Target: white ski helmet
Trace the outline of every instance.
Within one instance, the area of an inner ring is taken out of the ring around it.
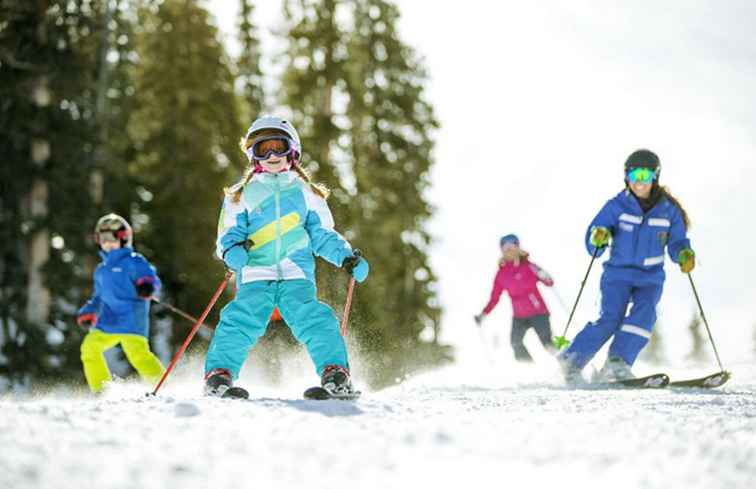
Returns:
[[[95,241],[100,246],[104,238],[118,239],[123,247],[132,247],[133,243],[133,232],[131,227],[127,221],[122,217],[114,213],[110,213],[100,218],[97,222],[94,233]]]
[[[256,119],[248,129],[245,136],[246,141],[253,139],[256,133],[266,130],[277,130],[286,134],[293,143],[295,153],[293,156],[293,161],[298,161],[302,152],[301,141],[297,131],[289,121],[275,116],[265,115]]]

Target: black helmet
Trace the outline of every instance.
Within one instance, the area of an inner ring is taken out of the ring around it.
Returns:
[[[639,149],[630,154],[627,159],[624,166],[625,172],[626,173],[633,168],[648,168],[654,170],[658,177],[661,167],[659,157],[652,151],[645,149]]]

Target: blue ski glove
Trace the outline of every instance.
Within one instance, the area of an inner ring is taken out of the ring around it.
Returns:
[[[361,255],[360,250],[355,250],[353,255],[347,257],[343,260],[342,267],[354,277],[356,281],[361,283],[367,278],[369,271],[369,267],[368,263]]]
[[[235,245],[225,251],[223,255],[223,260],[230,270],[237,272],[241,270],[246,265],[247,259],[247,252],[244,246],[240,245]]]

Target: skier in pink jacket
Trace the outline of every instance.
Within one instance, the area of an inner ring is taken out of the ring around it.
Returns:
[[[551,341],[552,336],[548,309],[537,287],[539,281],[550,287],[554,283],[550,275],[529,260],[529,254],[521,249],[519,238],[512,233],[501,238],[500,243],[502,254],[489,301],[481,313],[474,317],[476,323],[479,327],[485,318],[496,306],[503,291],[507,291],[512,303],[513,315],[511,334],[511,344],[517,361],[533,361],[523,342],[524,335],[530,327],[534,328],[543,346],[552,353],[556,352]]]

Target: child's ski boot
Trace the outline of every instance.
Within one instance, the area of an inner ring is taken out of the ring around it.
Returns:
[[[351,381],[351,377],[349,373],[345,368],[335,365],[329,365],[324,370],[321,377],[321,386],[334,396],[342,396],[354,394],[354,389]]]
[[[249,393],[243,388],[233,386],[231,372],[225,369],[214,369],[206,374],[205,381],[204,394],[208,396],[225,398],[246,399],[249,397]]]
[[[355,399],[360,396],[361,392],[354,389],[349,371],[343,367],[335,365],[326,366],[321,376],[321,386],[309,388],[304,394],[305,399],[321,400],[334,399]]]

